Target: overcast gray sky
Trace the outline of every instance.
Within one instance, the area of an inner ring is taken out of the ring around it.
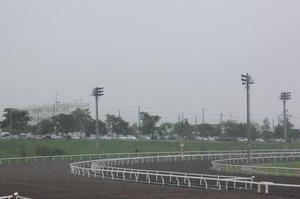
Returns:
[[[279,99],[280,91],[292,91],[293,98],[288,104],[289,113],[293,115],[293,122],[300,128],[300,110],[298,104],[300,97],[298,86],[300,85],[299,71],[300,57],[300,0],[142,0],[109,0],[105,1],[93,0],[0,0],[0,109],[7,107],[17,107],[53,103],[56,92],[62,101],[82,100],[93,104],[93,99],[90,95],[92,88],[96,86],[105,86],[105,94],[101,99],[101,111],[115,113],[120,109],[125,119],[133,121],[137,118],[136,113],[138,104],[142,110],[160,114],[164,120],[176,120],[179,112],[184,112],[193,124],[193,115],[201,116],[201,109],[205,107],[208,122],[218,122],[220,112],[225,112],[225,117],[245,121],[246,110],[245,89],[241,84],[240,74],[248,72],[252,75],[256,83],[252,88],[252,119],[259,122],[265,117],[275,118],[282,112],[282,105]]]

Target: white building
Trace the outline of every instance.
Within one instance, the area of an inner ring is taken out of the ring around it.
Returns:
[[[30,124],[36,124],[42,120],[45,119],[49,119],[56,115],[63,114],[70,114],[77,109],[89,109],[89,104],[80,102],[68,103],[62,102],[64,103],[56,102],[55,104],[51,104],[38,106],[30,106],[23,109],[27,111],[28,111],[29,115],[31,118]]]

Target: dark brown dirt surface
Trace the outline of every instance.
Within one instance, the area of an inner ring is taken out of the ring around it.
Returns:
[[[167,186],[141,184],[135,183],[97,179],[71,175],[67,162],[48,162],[42,163],[23,165],[4,165],[0,166],[0,196],[11,194],[16,191],[21,195],[38,199],[87,199],[134,198],[138,199],[153,198],[164,199],[173,198],[198,198],[229,199],[268,198],[272,199],[287,198],[300,198],[300,190],[296,189],[287,189],[270,188],[271,194],[267,196],[261,194],[257,194],[253,191],[210,191],[195,189],[171,187]],[[135,167],[153,169],[181,171],[200,173],[207,173],[210,165],[209,161],[186,161],[179,162],[143,164],[135,165]],[[300,178],[266,177],[258,179],[266,181],[275,181],[287,183],[295,183],[300,184]],[[211,173],[217,173],[213,171],[208,171]]]

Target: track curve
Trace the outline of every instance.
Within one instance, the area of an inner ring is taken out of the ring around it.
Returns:
[[[223,190],[227,191],[232,190],[253,190],[254,187],[258,193],[264,192],[266,195],[270,192],[269,187],[296,188],[300,189],[300,185],[296,184],[290,184],[265,181],[254,181],[254,176],[250,176],[246,177],[242,176],[216,175],[200,173],[185,173],[172,171],[147,169],[148,170],[130,167],[132,168],[125,167],[128,165],[168,162],[175,162],[187,160],[211,160],[214,168],[222,171],[228,164],[223,163],[226,160],[242,160],[246,159],[247,153],[243,151],[237,152],[220,151],[217,153],[214,152],[210,153],[198,152],[179,154],[160,154],[144,156],[130,157],[125,157],[76,162],[70,164],[71,172],[76,175],[99,178],[151,184],[167,185],[180,187],[199,188],[209,190]],[[300,151],[285,151],[257,151],[252,154],[250,161],[265,159],[275,159],[278,157],[290,158],[295,157],[300,157]]]

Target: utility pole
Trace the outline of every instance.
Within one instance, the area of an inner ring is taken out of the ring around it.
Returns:
[[[250,88],[251,84],[254,84],[254,82],[251,76],[247,73],[246,75],[241,75],[242,85],[245,85],[247,94],[247,138],[248,156],[248,160],[250,163],[251,155],[251,127],[250,110]]]
[[[222,125],[223,119],[223,113],[220,113],[220,125]]]
[[[140,139],[140,127],[141,129],[140,123],[141,117],[140,106],[138,106],[138,139]]]
[[[202,123],[204,126],[205,120],[205,112],[204,114],[205,109],[203,107],[202,109]]]
[[[56,91],[55,98],[55,104],[58,104],[59,103],[58,99],[58,95]]]
[[[284,139],[286,143],[288,143],[287,128],[287,121],[286,106],[286,101],[291,99],[291,92],[282,92],[280,98],[281,101],[282,99],[283,103],[283,118],[284,122],[283,120],[284,124],[283,122],[284,128]]]
[[[181,131],[182,134],[184,130],[184,114],[182,111],[181,116],[181,129],[182,133]]]
[[[103,89],[105,88],[101,87],[95,87],[92,92],[92,96],[95,96],[96,110],[95,112],[96,116],[96,154],[100,155],[99,144],[99,140],[100,136],[99,129],[98,112],[98,97],[103,96]],[[100,156],[99,157],[100,159]]]
[[[220,116],[220,123],[221,131],[221,135],[225,134],[224,133],[223,120],[223,113],[221,113]]]
[[[275,133],[275,121],[273,116],[272,123],[272,129],[274,135]]]
[[[41,108],[37,108],[37,123],[41,122],[40,121],[39,115],[40,109]]]
[[[121,116],[121,112],[122,111],[118,110],[118,115],[119,119]]]
[[[10,132],[12,135],[12,113],[13,109],[10,109]]]
[[[55,111],[55,104],[53,104],[52,107],[52,117],[54,121]]]
[[[195,119],[195,125],[197,125],[197,121],[198,119],[196,114]]]

